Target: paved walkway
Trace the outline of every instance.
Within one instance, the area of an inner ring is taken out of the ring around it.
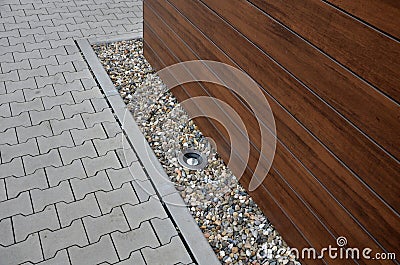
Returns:
[[[184,235],[178,233],[175,227],[181,225],[181,220],[171,217],[170,207],[160,202],[160,193],[142,167],[147,161],[131,146],[115,116],[114,111],[89,69],[89,65],[80,52],[76,39],[128,36],[142,33],[142,1],[114,0],[0,0],[0,226],[0,264],[74,264],[84,265],[104,263],[109,264],[190,264],[196,262],[196,257],[212,255],[207,248],[198,254],[192,245],[196,238],[186,240]],[[182,230],[198,232],[190,219],[183,213],[188,223]]]

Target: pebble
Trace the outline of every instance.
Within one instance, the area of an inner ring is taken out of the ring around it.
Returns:
[[[279,249],[289,249],[285,242],[257,205],[226,166],[216,151],[213,143],[204,136],[194,122],[189,117],[172,93],[166,91],[165,86],[144,57],[142,39],[103,44],[93,45],[94,50],[146,138],[166,172],[177,188],[207,240],[222,264],[300,264],[288,250],[276,259]],[[202,171],[189,171],[178,164],[177,157],[181,148],[195,148],[208,155],[208,164]]]

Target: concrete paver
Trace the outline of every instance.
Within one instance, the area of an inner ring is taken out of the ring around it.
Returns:
[[[89,65],[81,54],[77,42],[81,39],[110,39],[131,36],[140,36],[142,29],[142,0],[77,0],[61,1],[39,0],[1,0],[0,6],[0,264],[55,264],[59,265],[84,264],[117,264],[124,265],[193,263],[191,251],[184,246],[184,237],[180,236],[163,205],[151,179],[142,167],[141,158],[137,156],[135,146],[131,146],[102,91],[89,69]]]

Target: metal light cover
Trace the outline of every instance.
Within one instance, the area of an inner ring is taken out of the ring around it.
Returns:
[[[207,164],[207,157],[202,153],[197,150],[193,149],[185,149],[180,152],[178,157],[178,161],[182,166],[191,170],[200,170],[204,168]]]

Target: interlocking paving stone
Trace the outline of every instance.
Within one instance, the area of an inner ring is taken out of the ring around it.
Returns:
[[[29,101],[30,101],[36,98],[43,97],[51,97],[55,96],[55,93],[52,85],[48,85],[46,86],[41,88],[33,89],[23,89],[23,92],[26,100]]]
[[[131,264],[138,265],[146,265],[146,264],[140,252],[138,251],[136,251],[130,254],[132,255],[127,259],[117,263],[114,264],[116,265],[133,265]],[[105,265],[105,263],[103,263],[100,265]]]
[[[5,54],[1,54],[0,52],[0,62],[2,62],[13,63],[14,61],[14,57],[13,57],[11,52]],[[4,38],[5,39],[1,39],[0,45],[6,47],[8,46],[8,39]],[[1,72],[3,72],[2,70]]]
[[[54,75],[58,73],[70,72],[74,72],[75,70],[75,69],[72,63],[64,63],[66,64],[52,65],[47,65],[46,67],[49,75]]]
[[[156,192],[128,142],[101,92],[75,42],[76,38],[107,36],[108,32],[114,36],[142,30],[141,20],[142,14],[141,1],[119,0],[73,0],[65,1],[37,0],[2,1],[0,15],[0,140],[0,264],[110,264],[146,264],[140,251],[147,250],[145,258],[151,260],[157,250],[161,250],[173,244],[169,240],[177,233],[167,218],[161,203],[153,197]],[[178,255],[171,262],[185,262],[184,258]]]
[[[82,24],[81,23],[87,24],[89,22],[93,22],[97,21],[97,18],[94,16],[87,16],[85,17],[76,17],[75,19],[76,23]],[[83,29],[86,27],[82,27]]]
[[[0,112],[2,117],[11,117],[11,110],[9,104],[10,103],[5,103],[1,105],[0,106]]]
[[[34,43],[35,41],[34,37],[33,35],[29,35],[24,37],[16,36],[17,37],[12,36],[8,37],[8,38],[10,45],[14,45],[20,43]],[[29,28],[29,24],[26,22],[22,22],[20,23],[16,23],[12,25],[15,27],[20,27],[20,26],[25,28]]]
[[[2,14],[2,16],[0,18],[0,23],[14,23],[16,22],[14,17],[12,16],[7,16]],[[8,6],[6,5],[4,6],[2,7],[5,8]],[[5,9],[4,11],[6,11]],[[9,11],[11,11],[10,9]]]
[[[82,32],[80,31],[82,30],[73,30],[75,31],[60,32],[58,33],[61,39],[62,38],[82,38],[83,36]]]
[[[7,187],[8,198],[13,198],[17,196],[22,192],[33,189],[37,188],[38,189],[44,189],[48,188],[47,179],[45,174],[44,169],[40,169],[38,170],[37,170],[33,173],[32,174],[21,177],[9,177],[5,179],[5,180]]]
[[[30,155],[34,156],[39,154],[39,152],[36,141],[35,139],[31,139],[27,141],[26,142],[14,145],[10,145],[6,144],[0,146],[1,158],[1,162],[4,163],[10,162],[13,158],[25,155]]]
[[[84,61],[81,55],[79,54],[72,54],[70,55],[56,55],[56,57],[58,61],[60,64],[64,64],[69,62],[78,61]]]
[[[114,152],[110,152],[103,156],[95,158],[83,158],[82,161],[85,169],[87,173],[87,175],[92,176],[98,171],[105,169],[111,168],[118,169],[116,168],[121,168],[118,158]]]
[[[26,59],[38,59],[42,58],[40,54],[39,50],[31,50],[33,51],[25,52],[14,52],[13,54],[15,62],[17,62]],[[15,45],[18,46],[18,45],[19,44]],[[23,45],[22,47],[24,47]],[[24,79],[26,79],[25,77]],[[21,80],[23,80],[22,78]]]
[[[52,56],[62,55],[66,55],[66,51],[64,47],[63,46],[59,47],[50,49],[41,49],[40,52],[41,54],[41,58],[46,58]]]
[[[53,76],[43,76],[35,77],[35,80],[37,84],[37,87],[43,87],[47,85],[61,84],[65,84],[66,82],[63,74],[61,73],[60,73]]]
[[[0,83],[0,95],[6,94],[7,92],[6,93],[5,83],[6,82],[2,81]],[[0,55],[0,60],[4,60],[3,59]]]
[[[141,164],[138,162],[134,162],[130,164],[128,168],[130,173],[132,174],[135,180],[144,181],[144,180],[148,180],[148,178],[143,169]]]
[[[86,78],[91,78],[92,76],[89,70],[87,69],[82,70],[77,72],[68,72],[64,73],[65,78],[67,82],[71,82],[75,80]]]
[[[130,146],[124,135],[121,133],[111,138],[103,139],[97,139],[93,140],[93,143],[99,155],[104,155],[111,150],[122,149],[126,149],[130,148]]]
[[[117,149],[116,151],[118,157],[119,157],[121,164],[122,162],[123,167],[127,167],[131,165],[133,162],[138,161],[138,159],[136,155],[132,149],[127,148],[125,149]]]
[[[82,130],[79,130],[75,129],[71,130],[71,134],[76,145],[80,145],[84,142],[88,140],[95,139],[104,139],[107,137],[101,124],[95,124],[93,127]]]
[[[41,42],[29,43],[25,43],[25,47],[26,51],[30,51],[42,49],[47,49],[51,48],[50,43],[49,41],[45,40]],[[35,67],[32,64],[32,60],[31,62],[30,60],[32,67]],[[47,58],[50,60],[51,62],[51,58]]]
[[[52,120],[54,119],[59,120],[64,118],[62,111],[60,106],[55,106],[52,108],[47,110],[41,111],[30,111],[31,121],[32,119],[32,124],[35,125],[47,120]]]
[[[59,224],[56,210],[54,205],[48,205],[43,211],[26,216],[20,215],[13,216],[12,218],[15,234],[16,242],[20,242],[25,240],[28,235],[47,229],[52,230],[56,230],[61,228]]]
[[[52,32],[54,33],[46,34],[40,35],[42,34],[36,34],[35,37],[36,42],[41,42],[45,41],[54,40],[60,39],[60,37],[58,33],[56,32]],[[41,55],[43,56],[41,57],[47,57],[45,56]],[[51,52],[50,55],[52,54]]]
[[[1,264],[4,265],[12,265],[19,264],[23,262],[29,261],[37,263],[43,259],[38,234],[33,234],[25,241],[6,247],[0,246],[0,250]]]
[[[47,76],[49,75],[45,66],[41,66],[37,68],[24,70],[25,69],[18,69],[18,73],[20,80],[24,80],[31,77],[40,76]]]
[[[53,130],[53,133],[56,135],[66,130],[73,129],[84,129],[86,128],[83,121],[81,116],[78,114],[76,115],[75,115],[71,118],[69,118],[61,120],[51,120],[50,123]]]
[[[153,187],[150,181],[148,180],[144,181],[133,181],[131,182],[135,190],[137,196],[141,202],[143,202],[149,200],[149,197],[157,195],[156,194],[156,192]]]
[[[9,30],[1,31],[0,33],[0,37],[3,38],[8,38],[13,36],[17,36],[19,35],[18,33],[18,29],[7,29]],[[11,25],[16,24],[14,23],[6,23],[6,25],[12,24]]]
[[[7,92],[8,93],[12,93],[19,90],[24,89],[33,89],[37,88],[34,78],[28,78],[27,80],[23,80],[12,82],[14,81],[7,81],[6,80],[5,85]],[[17,100],[20,101],[22,100]]]
[[[32,66],[32,68],[37,68],[41,66],[51,65],[55,64],[54,65],[58,63],[55,56],[48,56],[50,57],[34,59],[29,59],[29,61]]]
[[[96,217],[101,215],[95,196],[93,193],[87,195],[84,199],[80,200],[70,203],[61,202],[56,204],[57,209],[62,227],[65,227],[70,225],[72,221],[82,217],[89,216]]]
[[[34,137],[41,137],[39,136],[49,137],[53,135],[51,126],[49,121],[44,121],[39,124],[31,126],[26,127],[22,126],[16,127],[17,136],[20,143],[24,142]]]
[[[13,231],[11,218],[5,218],[7,219],[0,220],[0,245],[6,246],[10,245],[14,243],[14,240]]]
[[[19,35],[18,30],[16,29],[12,29],[14,30],[9,30],[0,32],[0,37],[2,38],[6,38]],[[2,13],[2,17],[4,17],[3,12]],[[9,24],[14,24],[12,23],[6,23]]]
[[[71,91],[82,91],[85,89],[79,79],[72,82],[65,84],[54,84],[54,89],[56,93],[56,95],[61,95],[66,92]]]
[[[63,250],[59,251],[58,251],[55,257],[50,259],[45,260],[41,262],[37,263],[37,265],[70,265],[68,254],[66,249]],[[29,265],[33,264],[31,263],[29,263]],[[28,265],[27,263],[26,265]]]
[[[59,148],[60,154],[64,165],[69,164],[74,160],[81,158],[88,157],[93,158],[97,156],[96,151],[91,141],[87,141],[83,144],[78,146],[70,147],[63,147]]]
[[[114,122],[106,122],[102,123],[104,128],[106,132],[109,137],[113,137],[119,133],[123,132],[122,131],[121,127],[116,123]]]
[[[0,164],[0,178],[11,176],[23,176],[25,175],[24,168],[22,161],[22,158],[14,158],[11,162],[3,164]]]
[[[122,186],[122,188],[106,192],[102,191],[97,191],[96,193],[96,197],[101,210],[103,214],[108,213],[115,207],[126,204],[134,205],[139,203],[139,201],[130,183],[127,183]]]
[[[5,181],[4,179],[0,179],[0,201],[6,200],[7,198],[6,188],[5,185]]]
[[[112,188],[109,180],[105,172],[106,171],[100,171],[94,176],[82,179],[76,179],[78,178],[71,179],[71,185],[76,199],[78,200],[82,199],[85,195],[90,193],[93,192],[102,190],[103,191],[108,191],[112,190]]]
[[[150,220],[157,235],[162,245],[168,244],[171,240],[171,238],[178,235],[178,234],[175,228],[170,219],[166,218],[164,219],[154,219]]]
[[[147,180],[147,177],[141,168],[141,166],[139,162],[133,164],[128,168],[115,169],[111,168],[106,170],[108,176],[114,189],[116,188],[120,188],[122,185],[124,183],[139,179],[140,181],[144,181]],[[140,175],[136,174],[139,173]]]
[[[74,24],[75,23],[79,23],[78,21],[74,20],[74,18],[70,17],[72,18],[60,19],[52,19],[52,23],[53,21],[54,26],[62,25],[66,25],[69,31],[69,26]]]
[[[9,128],[12,127],[23,126],[27,126],[31,125],[31,123],[28,112],[24,112],[17,116],[8,117],[6,118],[0,117],[0,132],[4,131]]]
[[[17,23],[21,22],[25,22],[25,21],[30,23],[30,25],[32,25],[31,22],[35,22],[39,21],[39,19],[37,15],[27,15],[19,17],[15,17],[15,22]]]
[[[93,87],[93,88],[85,90],[86,91],[76,91],[72,92],[72,95],[76,102],[82,102],[83,100],[90,99],[99,98],[103,98],[103,96],[98,88],[99,87]]]
[[[130,230],[129,226],[126,220],[123,212],[120,207],[116,207],[109,213],[96,218],[89,216],[83,218],[83,222],[90,241],[91,243],[96,242],[100,239],[101,236],[115,231],[126,232]]]
[[[22,157],[26,174],[30,174],[34,172],[36,170],[40,168],[43,168],[47,166],[62,166],[62,164],[60,156],[58,152],[58,150],[54,149],[45,154],[34,156],[27,155]]]
[[[90,30],[82,29],[81,32],[82,30],[83,34],[91,36],[89,35],[105,35],[106,31],[103,30],[103,28],[95,28]]]
[[[29,64],[28,60],[21,60],[23,61],[7,63],[8,62],[1,62],[1,68],[3,73],[9,72],[16,69],[31,69],[31,67]]]
[[[61,46],[69,45],[73,45],[74,44],[74,40],[71,38],[66,38],[68,39],[54,40],[49,40],[50,43],[52,48],[57,48]],[[61,21],[59,20],[54,20],[53,23],[55,23],[55,21]]]
[[[86,177],[86,174],[83,166],[81,161],[79,160],[75,160],[70,164],[65,166],[59,167],[49,167],[45,168],[50,186],[51,187],[57,186],[60,182],[66,180],[70,179],[75,178],[81,179]]]
[[[173,237],[170,243],[155,249],[148,248],[144,248],[142,251],[144,258],[148,264],[157,265],[172,264],[176,264],[180,262],[184,264],[188,264],[192,261],[179,237]],[[159,258],[162,257],[162,259]]]
[[[96,80],[95,82],[93,78],[85,78],[80,80],[85,88],[85,90],[97,86]]]
[[[68,30],[72,31],[80,29],[91,29],[91,28],[87,22],[82,22],[84,23],[71,24],[67,25]],[[88,17],[87,15],[84,19],[86,20],[87,16]]]
[[[125,214],[129,223],[131,228],[137,228],[141,222],[155,218],[159,218],[162,219],[168,217],[160,202],[157,198],[150,197],[149,201],[145,202],[135,205],[123,205],[122,207]]]
[[[48,34],[50,33],[64,31],[68,31],[68,28],[64,25],[60,25],[56,26],[47,26],[43,27],[45,32]]]
[[[13,53],[14,59],[15,61],[19,61],[14,57],[20,53],[18,52],[22,52],[20,54],[24,54],[24,46],[21,44],[16,44],[18,45],[8,46],[3,46],[1,50],[0,51],[0,55],[3,55],[9,53]],[[17,58],[19,59],[19,57],[18,57]]]
[[[41,211],[47,206],[61,201],[66,202],[70,202],[74,201],[72,191],[68,182],[61,182],[58,186],[43,190],[32,190],[31,193],[32,201],[35,212]]]
[[[72,97],[71,93],[67,92],[61,95],[49,97],[43,97],[42,99],[45,109],[50,109],[54,107],[55,106],[59,105],[68,104],[66,105],[74,104],[74,100]]]
[[[0,220],[4,218],[10,217],[17,214],[22,214],[27,215],[32,213],[32,207],[30,198],[28,192],[23,192],[25,193],[21,193],[18,197],[8,200],[0,202]]]
[[[45,230],[40,232],[40,236],[42,245],[43,252],[46,259],[53,257],[57,251],[66,248],[76,245],[82,247],[88,244],[87,238],[86,237],[84,228],[81,220],[75,220],[71,225],[71,226],[54,231],[49,231]]]
[[[52,149],[54,149],[61,146],[66,147],[72,147],[74,146],[74,142],[69,131],[65,131],[61,133],[61,134],[53,136],[47,136],[37,137],[37,141],[39,148],[40,153],[42,154],[46,153]]]
[[[66,50],[68,55],[72,54],[80,52],[79,51],[79,50],[76,45],[66,45],[68,46],[64,46]],[[78,71],[82,70],[83,69],[88,69],[88,67],[80,69],[75,69]]]
[[[22,113],[23,112],[34,110],[44,110],[44,108],[42,102],[40,98],[36,98],[36,99],[26,102],[12,102],[10,103],[12,114],[13,112],[13,116],[16,116]]]
[[[90,99],[91,102],[96,112],[98,112],[102,111],[107,108],[109,108],[109,106],[107,102],[104,98],[93,98],[95,99]]]
[[[117,232],[112,233],[111,235],[116,248],[120,258],[123,259],[127,259],[132,251],[145,247],[152,247],[154,248],[159,246],[159,243],[149,222],[143,222],[139,228],[125,233]]]
[[[114,263],[118,261],[118,257],[116,252],[113,246],[113,244],[109,235],[106,235],[101,238],[99,242],[93,244],[83,248],[73,247],[68,249],[70,256],[72,265],[91,264],[96,264],[104,262]]]
[[[82,102],[77,104],[69,105],[62,105],[61,107],[63,111],[65,118],[69,118],[77,114],[82,113],[94,113],[95,111],[90,101],[88,100],[86,100]]]

